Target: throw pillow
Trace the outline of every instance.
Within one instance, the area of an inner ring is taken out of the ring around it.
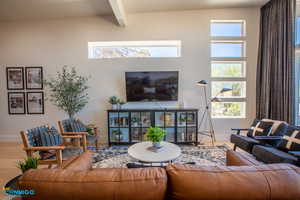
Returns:
[[[258,120],[254,120],[254,121],[247,134],[248,137],[263,136],[269,136],[272,132],[272,130],[273,122],[267,122]]]
[[[282,150],[285,151],[300,151],[300,128],[298,127],[293,126],[289,126],[287,129],[286,133],[283,137],[283,138],[279,144],[278,144],[277,148]]]

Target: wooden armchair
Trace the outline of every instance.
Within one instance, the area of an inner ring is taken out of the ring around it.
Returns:
[[[20,133],[23,143],[24,147],[23,148],[27,155],[27,157],[33,157],[35,152],[51,152],[52,155],[46,158],[41,157],[38,161],[39,166],[40,165],[48,165],[48,168],[51,168],[53,164],[56,164],[58,168],[62,168],[63,163],[69,158],[64,156],[63,152],[68,149],[66,145],[70,144],[69,143],[68,140],[78,140],[78,141],[83,138],[85,138],[85,135],[76,135],[60,136],[62,140],[60,144],[58,139],[57,141],[59,142],[55,145],[51,146],[38,146],[36,140],[36,135],[34,134],[40,134],[48,128],[49,131],[49,127],[45,126],[41,126],[27,131],[26,132],[22,131]],[[83,148],[84,152],[87,149]]]
[[[58,126],[60,130],[61,135],[65,136],[66,135],[86,135],[86,141],[84,141],[88,144],[94,143],[97,152],[99,151],[98,144],[98,137],[99,139],[98,128],[95,126],[87,126],[81,123],[79,120],[68,119],[66,120],[58,121]],[[92,135],[88,134],[87,130],[88,128],[93,129],[94,134]]]

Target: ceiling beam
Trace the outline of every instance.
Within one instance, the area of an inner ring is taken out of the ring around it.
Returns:
[[[113,11],[115,17],[119,25],[125,27],[127,23],[127,20],[125,11],[122,0],[109,0],[109,2]]]

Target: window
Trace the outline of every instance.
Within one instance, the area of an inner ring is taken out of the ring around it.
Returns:
[[[89,59],[117,58],[123,58],[121,57],[132,58],[140,58],[144,57],[155,58],[181,57],[181,41],[116,41],[112,42],[88,42]]]
[[[228,61],[230,62],[222,61],[212,61],[211,64],[211,76],[214,77],[222,77],[227,78],[234,77],[238,78],[245,77],[246,73],[245,72],[245,62],[241,61]]]
[[[212,82],[212,96],[215,97],[215,96],[221,98],[245,98],[246,96],[246,82],[244,81],[216,81]],[[223,88],[227,88],[232,89],[232,90],[222,94],[219,94],[220,92]]]
[[[213,102],[212,105],[212,116],[214,116],[214,118],[245,118],[245,110],[246,112],[245,106],[245,102]]]
[[[211,46],[211,57],[219,57],[223,58],[230,57],[238,58],[240,57],[244,57],[245,52],[244,49],[244,42],[240,41],[218,41],[212,41]]]
[[[212,98],[217,97],[222,102],[212,102],[212,118],[246,118],[246,44],[245,39],[246,35],[245,26],[245,21],[241,20],[211,20],[211,76],[212,80],[211,85],[211,94]],[[232,90],[224,93],[220,93],[223,88],[228,88]]]
[[[242,20],[238,20],[234,21],[233,20],[229,21],[220,21],[212,20],[211,23],[211,36],[214,37],[240,37],[245,36],[245,30],[244,23]]]

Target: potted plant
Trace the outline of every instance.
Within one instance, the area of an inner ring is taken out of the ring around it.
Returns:
[[[134,127],[138,127],[139,123],[138,125],[139,121],[135,116],[134,119],[133,117],[131,121]]]
[[[127,103],[123,100],[119,99],[118,101],[119,107],[119,109],[122,109],[122,106]]]
[[[75,114],[79,113],[88,103],[88,95],[87,91],[89,87],[87,85],[88,78],[83,76],[78,75],[74,67],[70,71],[67,66],[62,67],[62,72],[57,72],[56,78],[52,78],[45,81],[45,85],[49,87],[51,94],[49,100],[60,109],[67,113],[70,119],[74,119]]]
[[[117,109],[118,107],[119,99],[115,96],[111,96],[109,99],[109,103],[112,105],[112,109]]]
[[[122,132],[119,130],[113,130],[112,133],[115,137],[116,140],[120,140],[120,142],[123,138],[122,137]]]
[[[148,128],[147,132],[146,133],[148,140],[151,141],[154,148],[160,148],[161,146],[161,142],[166,134],[166,131],[159,127],[155,127],[157,126]]]
[[[88,124],[86,129],[89,135],[95,135],[95,131],[94,128],[90,128],[96,126],[93,124]]]
[[[179,118],[180,124],[180,125],[185,126],[187,121],[187,120],[186,116],[182,115],[181,114]]]
[[[17,165],[17,167],[23,172],[21,173],[25,173],[27,170],[32,169],[37,169],[38,165],[38,161],[39,159],[35,157],[29,157],[23,160],[24,161],[19,161]]]

